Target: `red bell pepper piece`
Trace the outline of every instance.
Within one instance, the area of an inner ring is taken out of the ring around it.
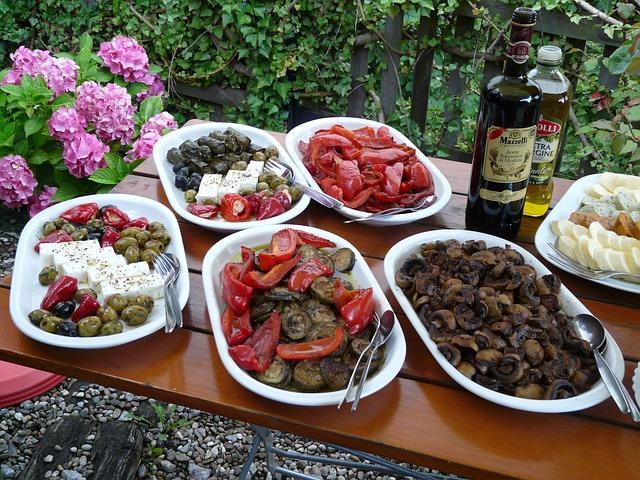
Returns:
[[[89,316],[94,315],[100,307],[100,303],[91,295],[88,294],[83,296],[78,306],[71,316],[71,320],[76,323],[83,318]]]
[[[264,271],[269,271],[276,265],[294,256],[296,248],[298,244],[298,237],[294,231],[290,229],[285,229],[275,232],[271,239],[269,249],[258,254],[260,269]]]
[[[255,252],[253,249],[243,246],[241,248],[241,253],[242,263],[239,275],[239,279],[242,281],[246,274],[254,270],[255,260]]]
[[[330,247],[332,248],[336,246],[335,242],[329,240],[318,236],[314,234],[301,230],[291,229],[297,236],[301,243],[313,246],[317,248]]]
[[[40,245],[46,243],[63,243],[72,241],[73,239],[70,234],[61,230],[57,230],[44,237],[35,245],[34,250],[39,253]]]
[[[233,346],[238,345],[245,341],[253,332],[250,320],[250,309],[246,309],[243,314],[236,314],[231,308],[227,307],[222,315],[221,325],[225,338],[229,346]]]
[[[312,258],[301,265],[293,271],[288,280],[288,289],[294,291],[302,293],[306,291],[313,281],[320,276],[332,276],[334,272],[332,268],[329,267],[316,258]]]
[[[128,215],[117,207],[105,207],[102,211],[102,218],[105,225],[115,228],[117,230],[121,230],[131,221]]]
[[[334,289],[333,302],[339,310],[346,304],[353,299],[354,295],[354,291],[346,289],[344,284],[340,278],[336,278],[334,282]]]
[[[344,199],[348,201],[352,200],[363,188],[363,183],[357,161],[345,160],[337,164],[336,168],[337,180],[337,185],[342,189],[343,193]]]
[[[149,224],[148,218],[144,217],[139,217],[133,220],[132,220],[127,224],[126,224],[124,228],[134,227],[146,230]]]
[[[373,197],[378,201],[384,203],[392,203],[404,207],[415,205],[416,202],[426,196],[434,195],[432,188],[429,188],[420,192],[408,194],[388,195],[383,192],[374,192]]]
[[[85,224],[89,221],[97,217],[99,210],[98,204],[92,202],[75,206],[67,210],[59,216],[72,223],[77,224]]]
[[[246,340],[244,344],[233,346],[229,348],[229,354],[236,362],[243,369],[262,373],[267,369],[274,355],[280,336],[281,322],[279,313],[273,312],[267,320],[255,330],[255,332]]]
[[[206,219],[210,219],[214,218],[218,215],[219,209],[218,205],[209,205],[192,203],[187,205],[187,211],[200,218]]]
[[[220,212],[223,218],[228,221],[232,222],[245,221],[251,216],[251,206],[245,198],[238,194],[224,194],[221,200]]]
[[[115,228],[111,227],[105,227],[105,230],[102,236],[101,241],[101,247],[105,247],[112,246],[120,239],[120,234]]]
[[[271,218],[281,214],[285,212],[285,209],[283,205],[277,198],[273,197],[264,197],[260,203],[258,212],[256,218],[257,220],[261,220]]]
[[[365,164],[369,163],[373,164],[380,163],[390,163],[404,160],[413,154],[413,149],[406,147],[403,148],[399,147],[390,147],[392,148],[379,149],[363,148],[358,158],[359,164]]]
[[[222,296],[228,306],[237,314],[241,314],[248,309],[253,289],[252,287],[241,282],[239,276],[241,271],[242,265],[238,263],[233,263],[229,262],[224,265],[221,275]]]
[[[350,201],[344,201],[345,206],[349,208],[356,209],[362,206],[376,190],[372,187],[363,190]]]
[[[379,184],[383,181],[384,177],[383,172],[372,170],[366,170],[362,172],[363,180],[365,187],[371,187]]]
[[[432,181],[430,173],[424,164],[420,162],[415,162],[411,167],[410,173],[412,189],[416,190],[429,188],[432,184]]]
[[[382,186],[382,190],[386,193],[390,195],[395,195],[399,193],[403,172],[403,164],[400,162],[396,162],[393,166],[389,165],[385,166],[384,179]]]
[[[275,286],[286,276],[289,271],[293,269],[300,259],[300,255],[297,255],[276,265],[266,273],[255,271],[250,272],[242,279],[249,285],[258,289],[266,290]]]
[[[54,305],[60,302],[71,300],[77,291],[78,289],[78,282],[76,278],[70,276],[64,275],[49,285],[48,289],[41,303],[41,308],[50,312]]]
[[[340,307],[340,312],[344,320],[350,335],[356,335],[364,330],[371,320],[374,309],[373,292],[372,288],[357,290],[353,291],[351,299],[346,303]]]
[[[311,341],[300,343],[278,344],[276,348],[277,354],[285,360],[309,360],[322,358],[330,355],[339,348],[343,341],[344,335],[343,329],[336,327],[332,336]]]

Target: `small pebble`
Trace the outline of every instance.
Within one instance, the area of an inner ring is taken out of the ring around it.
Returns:
[[[53,455],[49,454],[43,458],[43,460],[45,463],[49,463],[52,462],[53,458]]]

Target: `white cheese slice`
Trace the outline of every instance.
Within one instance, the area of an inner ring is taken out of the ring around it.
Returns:
[[[94,247],[84,248],[80,245],[79,248],[66,251],[53,252],[53,264],[60,269],[63,264],[70,263],[86,264],[87,261],[111,255],[115,255],[112,248],[104,251],[98,247],[96,250]]]
[[[98,292],[101,288],[100,283],[115,278],[123,277],[122,278],[149,274],[150,270],[147,262],[139,262],[127,264],[123,256],[118,256],[118,262],[106,262],[102,264],[94,266],[88,268],[87,277],[89,286]]]
[[[88,269],[98,267],[102,265],[117,265],[126,264],[126,260],[122,256],[118,255],[114,252],[112,247],[105,247],[97,254],[91,254],[80,260],[67,262],[62,264],[61,267],[63,273],[77,278],[79,282],[87,282]]]
[[[92,239],[93,240],[76,241],[61,243],[49,243],[41,244],[39,253],[42,260],[45,265],[50,265],[54,263],[54,254],[58,253],[62,255],[81,254],[81,253],[88,254],[96,253],[100,250],[100,246],[98,240]]]
[[[262,173],[264,166],[265,162],[259,161],[250,161],[245,171],[245,172],[249,172],[256,173],[259,175]]]
[[[218,174],[206,174],[202,177],[196,197],[197,203],[202,203],[206,200],[210,200],[217,201],[218,195],[218,190],[223,181],[222,175]]]
[[[236,170],[229,170],[225,176],[217,192],[218,202],[220,202],[222,198],[225,194],[234,193],[239,193],[241,187],[240,182],[241,175],[245,172]]]
[[[108,301],[113,295],[118,294],[124,295],[125,297],[132,298],[142,294],[146,294],[151,296],[155,299],[164,297],[164,281],[160,275],[154,272],[150,274],[131,277],[122,277],[114,278],[102,282],[101,286],[103,301]]]

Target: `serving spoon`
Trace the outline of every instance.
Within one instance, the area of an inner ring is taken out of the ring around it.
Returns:
[[[600,350],[606,339],[603,324],[595,317],[588,314],[579,314],[574,317],[573,322],[580,337],[584,340],[588,342],[593,353],[602,379],[620,410],[624,413],[630,414],[635,422],[640,422],[640,411],[622,383],[614,373],[609,365],[601,354]]]

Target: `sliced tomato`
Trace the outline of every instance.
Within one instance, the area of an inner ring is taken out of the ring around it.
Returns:
[[[351,200],[363,189],[363,183],[357,161],[345,160],[336,165],[337,183],[338,187],[342,189],[344,198],[347,202]]]
[[[322,358],[330,355],[339,348],[343,341],[344,335],[343,329],[336,327],[332,336],[311,341],[300,343],[277,344],[276,353],[285,360],[310,360]]]
[[[277,232],[272,236],[268,250],[261,252],[258,256],[260,269],[264,271],[269,271],[276,265],[294,256],[298,241],[298,237],[294,231],[290,229],[284,229]]]

